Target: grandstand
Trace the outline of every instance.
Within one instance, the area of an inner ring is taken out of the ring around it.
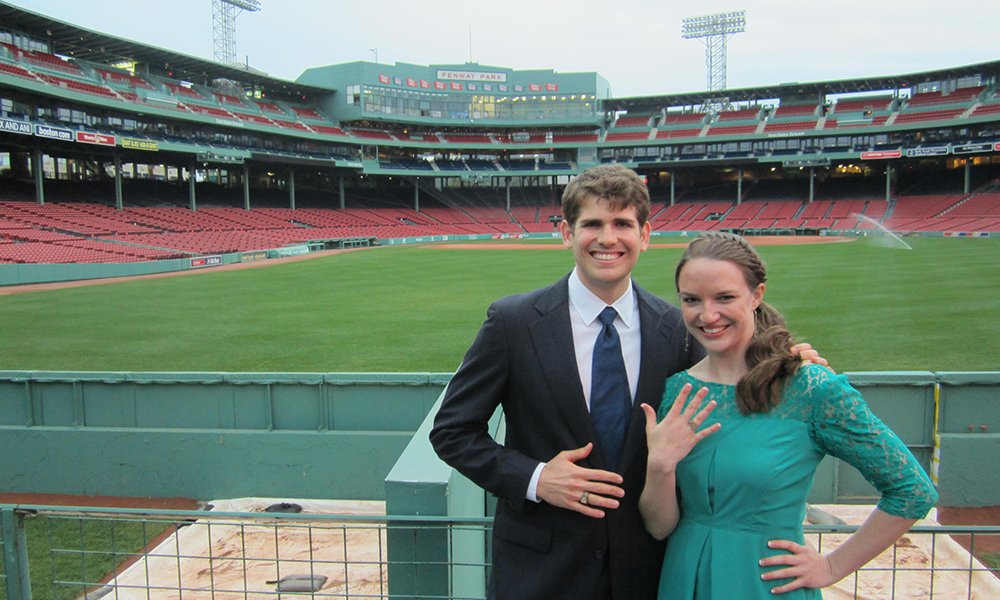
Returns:
[[[132,262],[258,250],[316,241],[363,237],[380,240],[433,236],[552,234],[562,186],[586,167],[611,161],[627,165],[647,178],[654,203],[653,230],[665,234],[715,229],[791,234],[868,230],[872,220],[892,229],[919,234],[999,234],[1000,61],[904,75],[727,90],[734,109],[704,113],[708,92],[614,99],[608,82],[598,74],[516,70],[473,63],[446,65],[348,63],[307,69],[296,81],[284,80],[81,28],[0,2],[0,263]]]

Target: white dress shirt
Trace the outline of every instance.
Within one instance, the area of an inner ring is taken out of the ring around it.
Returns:
[[[593,350],[598,336],[603,327],[597,318],[608,305],[585,286],[575,268],[568,279],[569,309],[577,364],[588,412],[590,408]],[[639,372],[641,347],[641,334],[639,320],[638,301],[631,282],[625,292],[611,306],[619,313],[613,323],[619,335],[631,393],[634,402]],[[534,472],[527,491],[527,499],[537,502],[537,485],[540,474],[546,463],[539,463]]]

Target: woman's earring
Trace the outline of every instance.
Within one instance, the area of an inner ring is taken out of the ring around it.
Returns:
[[[757,326],[757,319],[756,317],[757,313],[757,309],[754,309],[753,313],[753,323],[754,331],[753,338],[757,340],[759,333]]]
[[[689,353],[690,343],[690,333],[686,331],[685,336],[685,354]]]

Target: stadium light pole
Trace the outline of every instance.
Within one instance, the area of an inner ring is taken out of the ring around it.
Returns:
[[[734,35],[745,31],[746,23],[746,10],[740,10],[685,18],[682,22],[682,39],[702,39],[706,46],[706,64],[708,68],[708,91],[727,89],[727,42]],[[720,98],[714,101],[706,101],[706,109],[732,108],[727,98]]]
[[[244,10],[251,12],[260,11],[260,0],[212,0],[213,6],[213,16],[214,60],[227,65],[236,65],[238,62],[236,49],[235,30],[235,19]]]

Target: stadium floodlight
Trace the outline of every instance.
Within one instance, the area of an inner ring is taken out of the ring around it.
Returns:
[[[734,34],[744,32],[746,25],[746,10],[741,10],[686,18],[682,22],[682,38],[686,39],[699,38],[703,39],[706,46],[706,64],[708,68],[708,91],[726,89],[726,68],[727,42]]]
[[[260,0],[213,0],[213,16],[214,60],[227,65],[234,65],[238,64],[235,36],[235,19],[243,10],[255,12],[260,10]]]

